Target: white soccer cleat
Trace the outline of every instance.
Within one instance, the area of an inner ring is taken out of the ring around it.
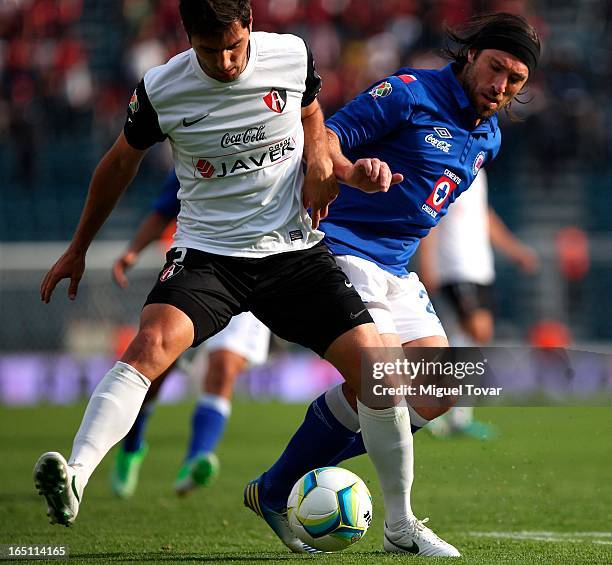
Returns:
[[[42,455],[35,464],[33,474],[35,485],[40,495],[44,496],[48,504],[47,514],[51,524],[58,524],[69,526],[73,523],[78,513],[82,492],[78,484],[78,480],[75,470],[69,466],[63,456],[56,452],[47,452]]]
[[[410,553],[418,556],[439,557],[461,557],[460,553],[455,547],[441,539],[430,529],[424,525],[428,520],[428,518],[421,520],[414,518],[409,522],[407,527],[398,532],[393,532],[388,529],[386,523],[384,530],[384,548],[386,552],[401,553]]]

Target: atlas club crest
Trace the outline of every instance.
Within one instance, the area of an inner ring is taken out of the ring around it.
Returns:
[[[287,93],[285,89],[274,89],[274,88],[269,91],[267,95],[262,98],[270,110],[277,113],[282,113],[286,105],[287,97]]]

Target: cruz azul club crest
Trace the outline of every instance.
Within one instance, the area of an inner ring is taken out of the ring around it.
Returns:
[[[480,169],[483,165],[485,160],[485,156],[486,156],[484,151],[480,151],[477,155],[472,165],[472,174],[477,175]]]
[[[284,109],[286,105],[287,98],[287,94],[285,89],[272,89],[262,98],[270,110],[277,113],[281,113]]]
[[[431,193],[425,203],[423,204],[422,209],[424,211],[432,217],[436,218],[438,214],[452,192],[461,182],[461,178],[447,169],[445,169],[444,174],[437,180]]]

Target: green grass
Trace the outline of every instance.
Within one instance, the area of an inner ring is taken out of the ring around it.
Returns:
[[[72,439],[84,407],[0,408],[0,544],[69,544],[71,560],[84,563],[135,562],[283,563],[314,560],[329,563],[387,563],[417,559],[411,556],[391,556],[382,552],[383,503],[372,466],[364,456],[346,465],[366,480],[374,498],[374,522],[365,539],[342,554],[318,556],[295,556],[287,552],[258,517],[241,505],[244,483],[261,472],[274,460],[303,416],[304,406],[235,402],[232,419],[219,452],[222,467],[220,478],[214,485],[185,499],[177,499],[170,489],[185,448],[190,405],[162,406],[152,418],[148,438],[151,450],[144,464],[140,487],[134,498],[123,502],[109,495],[109,474],[114,454],[108,455],[89,483],[77,522],[71,529],[47,524],[44,502],[35,492],[30,474],[33,464],[42,451],[57,450],[68,456]],[[413,507],[418,516],[429,516],[431,528],[460,549],[465,563],[612,563],[612,535],[598,538],[573,532],[612,532],[612,411],[608,409],[541,409],[499,408],[479,411],[480,418],[494,422],[502,431],[501,438],[488,444],[469,439],[435,440],[426,431],[417,434]],[[478,537],[470,532],[515,532],[541,531],[565,534],[567,541],[561,542]]]

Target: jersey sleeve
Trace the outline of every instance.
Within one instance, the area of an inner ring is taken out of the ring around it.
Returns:
[[[405,83],[398,76],[390,76],[360,94],[337,112],[326,121],[326,126],[337,134],[342,147],[346,149],[353,148],[376,141],[395,130],[404,123],[409,121],[415,105],[415,98]]]
[[[157,142],[163,141],[167,137],[160,128],[157,114],[150,101],[146,91],[143,78],[137,86],[133,93],[128,106],[126,121],[124,127],[124,134],[129,144],[136,149],[143,150],[148,148]]]
[[[177,193],[180,187],[180,184],[174,170],[174,168],[167,176],[164,183],[162,192],[155,201],[153,205],[153,210],[168,218],[175,218],[178,214],[180,210],[180,202],[177,197]]]
[[[307,54],[307,69],[305,83],[305,90],[303,94],[301,106],[305,107],[311,104],[316,98],[321,89],[322,83],[321,77],[319,75],[316,70],[312,53],[307,44],[304,41]]]

